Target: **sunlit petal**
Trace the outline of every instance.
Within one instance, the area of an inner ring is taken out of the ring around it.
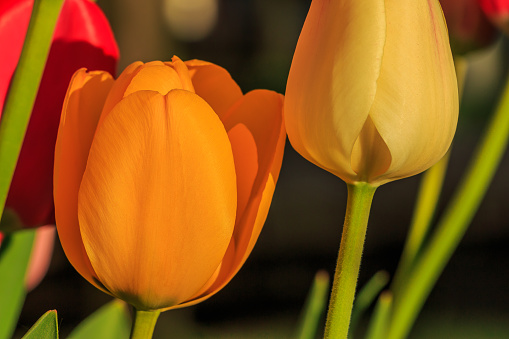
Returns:
[[[81,275],[98,288],[103,289],[97,281],[97,277],[90,263],[84,248],[78,221],[78,192],[82,176],[85,170],[90,147],[105,99],[113,84],[113,78],[106,72],[92,72],[88,73],[83,69],[76,73],[71,81],[64,103],[55,152],[54,190],[56,223],[60,240],[65,253],[70,262]]]
[[[193,296],[205,285],[221,263],[233,231],[236,206],[235,168],[230,144],[223,126],[211,108],[199,96],[184,90],[172,90],[165,96],[149,91],[135,92],[121,101],[105,119],[95,135],[79,195],[79,219],[86,251],[100,279],[114,295],[123,299],[142,309],[157,309],[181,303]]]

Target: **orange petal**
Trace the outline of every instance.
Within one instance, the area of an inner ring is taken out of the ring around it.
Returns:
[[[84,248],[78,221],[78,191],[86,165],[90,147],[94,135],[101,111],[107,95],[113,84],[112,76],[106,72],[98,71],[87,73],[84,68],[75,73],[72,79],[65,98],[56,144],[55,154],[54,183],[55,214],[58,233],[64,252],[71,263],[82,276],[98,288],[103,289],[97,281],[97,277],[91,265]]]
[[[135,92],[142,90],[149,90],[156,91],[163,95],[167,94],[171,89],[183,89],[183,86],[179,76],[176,71],[172,68],[159,61],[153,61],[142,66],[131,80],[125,91],[123,98]]]
[[[172,67],[175,70],[179,76],[182,85],[182,89],[189,90],[187,91],[195,92],[191,77],[188,69],[186,65],[179,57],[175,56],[174,55],[171,62],[165,62],[165,65]]]
[[[225,123],[234,153],[239,191],[239,207],[247,199],[247,203],[240,214],[241,206],[238,211],[234,232],[230,245],[223,261],[219,275],[214,283],[201,297],[179,306],[180,307],[193,305],[210,297],[224,287],[240,269],[252,250],[266,219],[281,166],[286,136],[282,115],[283,96],[274,92],[263,90],[256,90],[246,94],[225,116]],[[253,161],[258,163],[257,172],[253,174]],[[242,195],[248,193],[248,198]],[[257,154],[252,154],[254,149]]]
[[[237,216],[242,216],[249,201],[252,192],[253,186],[259,170],[258,161],[257,145],[253,136],[245,124],[239,123],[232,127],[228,132],[228,136],[232,145],[232,149],[234,157],[237,176]]]
[[[286,136],[282,115],[283,105],[283,96],[275,92],[264,90],[256,90],[248,93],[229,111],[225,114],[223,122],[231,140],[236,163],[237,179],[237,186],[241,187],[247,184],[243,181],[252,182],[250,168],[241,164],[237,165],[237,160],[245,162],[240,156],[242,147],[237,147],[236,144],[243,139],[238,138],[238,125],[245,125],[254,139],[256,146],[258,162],[258,169],[255,180],[253,181],[247,206],[237,217],[234,235],[236,246],[234,267],[228,280],[238,271],[250,253],[256,241],[267,216],[274,189],[280,170]],[[238,201],[242,201],[246,198],[240,195],[247,191],[239,191]]]
[[[133,78],[139,71],[143,65],[143,63],[138,61],[131,64],[124,70],[115,82],[109,93],[105,103],[102,111],[102,115],[105,115],[112,110],[113,107],[122,99],[127,88],[130,84]]]
[[[101,280],[114,295],[129,302],[139,309],[161,309],[186,301],[202,288],[220,265],[232,235],[235,220],[236,202],[235,168],[230,143],[221,121],[207,103],[196,94],[183,90],[172,90],[165,96],[149,91],[139,91],[123,99],[104,120],[94,139],[79,194],[79,217],[86,250],[92,264]]]
[[[217,65],[203,61],[197,60],[191,60],[185,62],[189,70],[196,94],[203,98],[214,110],[222,120],[222,115],[236,102],[242,97],[242,92],[240,88],[231,77],[227,70]]]

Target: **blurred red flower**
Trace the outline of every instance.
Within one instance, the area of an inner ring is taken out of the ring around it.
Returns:
[[[453,53],[458,54],[466,53],[472,50],[483,48],[493,43],[498,34],[496,29],[488,19],[482,9],[480,3],[484,0],[440,0],[440,1],[447,24],[449,33],[451,46]]]
[[[509,34],[509,0],[479,0],[482,8],[490,20],[502,30],[505,34]]]
[[[108,22],[100,8],[94,3],[88,0],[65,0],[57,24],[47,62],[25,138],[7,199],[6,208],[14,211],[25,226],[31,227],[54,223],[53,188],[52,180],[53,174],[54,150],[62,105],[70,79],[77,69],[84,67],[90,70],[103,70],[115,74],[116,66],[119,55],[118,48]],[[1,0],[0,5],[0,45],[2,49],[0,56],[0,112],[3,107],[11,79],[20,56],[34,0]]]

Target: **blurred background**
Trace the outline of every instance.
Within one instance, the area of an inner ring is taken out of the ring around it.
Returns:
[[[324,269],[332,275],[338,251],[346,203],[346,185],[339,179],[306,161],[294,151],[288,142],[279,180],[266,224],[252,254],[241,271],[220,293],[203,303],[186,309],[162,313],[153,338],[291,338],[312,279],[317,270]],[[133,61],[170,60],[174,54],[183,59],[202,59],[224,66],[245,92],[257,88],[265,88],[284,93],[293,52],[311,0],[99,0],[98,4],[102,7],[110,21],[121,51],[119,72]],[[509,174],[509,157],[506,156],[464,240],[441,276],[409,338],[509,338]],[[468,54],[469,68],[458,128],[444,190],[438,213],[443,210],[467,164],[504,84],[509,64],[509,41],[501,36],[486,48]],[[374,199],[359,280],[360,287],[379,270],[384,269],[393,274],[397,264],[411,218],[420,177],[416,176],[379,187]],[[81,278],[71,266],[57,243],[50,270],[40,286],[28,295],[16,335],[20,337],[48,309],[58,309],[61,334],[63,338],[83,319],[111,299]]]

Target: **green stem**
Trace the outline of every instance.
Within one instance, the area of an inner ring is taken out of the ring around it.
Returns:
[[[423,174],[416,205],[409,231],[401,257],[392,284],[391,289],[394,293],[399,290],[403,280],[406,279],[419,252],[422,248],[430,227],[436,208],[442,188],[450,155],[450,149],[442,159]]]
[[[326,305],[329,287],[329,276],[327,272],[323,271],[318,271],[315,276],[311,289],[304,308],[297,332],[296,338],[301,339],[311,339],[316,338],[316,334],[319,322],[323,315]]]
[[[406,279],[419,253],[423,247],[425,240],[428,235],[431,224],[436,208],[442,188],[450,156],[451,150],[449,149],[445,156],[437,163],[429,169],[423,173],[423,175],[410,228],[398,267],[391,285],[391,289],[395,294],[399,289],[403,280]],[[467,60],[461,56],[454,56],[454,62],[457,78],[459,98],[460,102],[462,97],[468,66]]]
[[[340,247],[331,295],[325,331],[325,338],[343,339],[347,337],[357,281],[363,249],[370,209],[374,193],[377,188],[365,183],[362,182],[354,184],[348,184],[348,199],[345,219]]]
[[[21,55],[11,83],[10,90],[5,102],[0,127],[0,214],[1,216],[25,133],[29,120],[50,47],[53,33],[63,1],[64,0],[35,0],[30,21]]]
[[[146,311],[136,310],[134,322],[132,329],[130,339],[148,339],[152,338],[152,337],[157,320],[160,314],[160,310]]]
[[[509,80],[497,109],[493,116],[462,182],[459,188],[438,225],[435,233],[417,261],[408,279],[404,281],[394,300],[394,306],[388,338],[393,339],[403,338],[407,336],[428,295],[463,236],[470,222],[477,210],[493,177],[507,146],[509,135]]]

